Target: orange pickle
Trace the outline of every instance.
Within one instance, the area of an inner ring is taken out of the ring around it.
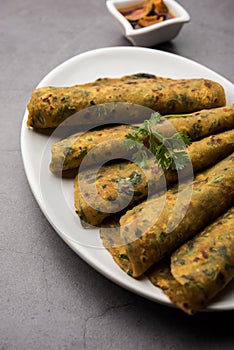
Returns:
[[[117,9],[130,23],[134,29],[137,29],[149,26],[176,17],[169,10],[165,4],[163,0],[147,0],[134,5]]]

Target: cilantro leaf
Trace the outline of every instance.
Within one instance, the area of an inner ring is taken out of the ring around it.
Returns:
[[[136,130],[134,134],[130,133],[126,135],[125,145],[128,150],[132,150],[136,149],[136,152],[132,155],[132,160],[140,166],[142,167],[146,166],[148,158],[147,152],[144,148],[145,144],[149,150],[155,157],[155,161],[157,161],[163,170],[172,169],[182,170],[186,165],[188,163],[189,159],[188,155],[186,151],[186,147],[192,143],[189,137],[181,132],[175,132],[172,136],[166,137],[161,133],[151,128],[165,119],[157,112],[153,112],[150,117],[149,120],[145,120],[143,124]]]

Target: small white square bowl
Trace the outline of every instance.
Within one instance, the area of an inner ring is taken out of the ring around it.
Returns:
[[[128,20],[120,13],[118,9],[126,7],[133,6],[142,2],[141,0],[107,0],[106,3],[107,8],[114,18],[118,21],[121,26],[123,33],[126,37],[133,45],[138,46],[151,47],[167,41],[171,40],[176,37],[185,23],[190,21],[190,16],[188,12],[178,3],[174,0],[164,0],[164,2],[170,11],[175,17],[164,21],[159,23],[154,24],[144,28],[134,29]]]

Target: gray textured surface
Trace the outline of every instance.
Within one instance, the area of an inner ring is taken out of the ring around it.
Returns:
[[[39,1],[27,0],[0,0],[0,61],[1,65],[0,86],[1,117],[0,122],[1,137],[0,142],[1,165],[0,198],[1,221],[0,270],[0,349],[183,349],[233,349],[234,340],[233,325],[227,321],[228,316],[234,316],[234,312],[212,313],[200,313],[191,318],[177,310],[145,300],[117,286],[99,274],[79,258],[59,237],[46,220],[33,197],[25,176],[21,158],[19,140],[22,117],[31,92],[41,79],[55,66],[74,55],[95,48],[130,44],[120,33],[119,27],[112,19],[106,9],[104,0],[43,0]],[[192,16],[192,21],[184,27],[179,35],[173,42],[160,45],[159,49],[172,52],[194,59],[221,74],[234,83],[234,47],[233,43],[234,27],[234,0],[208,0],[204,1],[180,0]]]

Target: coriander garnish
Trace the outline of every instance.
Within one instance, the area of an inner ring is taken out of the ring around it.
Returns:
[[[161,133],[151,128],[166,118],[162,116],[157,112],[153,112],[149,120],[145,120],[143,124],[137,129],[135,133],[129,133],[124,137],[128,138],[125,141],[126,148],[129,150],[133,150],[136,149],[136,152],[132,156],[132,160],[140,166],[142,167],[146,166],[146,164],[148,157],[147,153],[145,149],[145,145],[149,150],[155,157],[155,161],[157,161],[163,170],[172,169],[182,170],[188,162],[189,160],[187,153],[185,150],[186,146],[191,144],[190,138],[186,135],[180,132],[175,132],[172,136],[166,137]]]

